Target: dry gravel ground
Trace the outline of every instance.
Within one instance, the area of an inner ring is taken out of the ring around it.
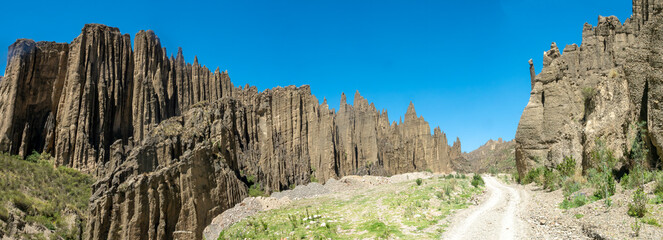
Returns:
[[[640,236],[635,237],[631,227],[636,219],[627,215],[628,204],[632,202],[633,190],[623,190],[618,184],[616,194],[611,197],[613,204],[610,208],[606,208],[603,200],[592,202],[580,207],[565,210],[558,207],[564,198],[561,190],[551,192],[544,190],[539,186],[532,184],[524,186],[518,186],[530,194],[527,212],[524,216],[529,229],[529,234],[532,239],[663,239],[663,228],[641,222]],[[663,223],[663,204],[648,204],[648,212],[644,219],[655,219],[659,223]],[[652,199],[653,182],[646,185],[645,191]],[[588,188],[580,191],[590,195],[594,191]]]

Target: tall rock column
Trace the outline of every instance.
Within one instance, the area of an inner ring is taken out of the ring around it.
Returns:
[[[68,45],[64,43],[42,42],[36,43],[31,40],[20,39],[9,47],[9,58],[5,76],[0,83],[0,151],[18,154],[24,157],[30,154],[31,150],[52,152],[53,134],[55,124],[54,117],[57,111],[57,106],[62,88],[62,83],[66,74],[66,66],[68,54]]]
[[[117,139],[125,139],[132,134],[131,121],[131,96],[133,68],[133,59],[130,39],[129,35],[122,35],[118,29],[97,24],[87,24],[82,30],[81,35],[74,40],[70,46],[67,73],[58,109],[55,153],[57,164],[76,168],[87,172],[104,171],[99,167],[108,160],[109,150],[110,145]]]
[[[133,136],[135,141],[141,141],[154,126],[166,118],[171,117],[174,111],[170,109],[171,99],[168,99],[168,89],[173,87],[169,85],[169,60],[165,57],[165,53],[161,47],[159,39],[152,30],[137,32],[134,42],[134,49],[133,96],[133,126],[134,132]]]

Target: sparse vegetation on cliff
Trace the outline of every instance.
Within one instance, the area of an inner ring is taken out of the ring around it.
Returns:
[[[25,238],[29,239],[50,236],[55,239],[78,239],[83,226],[84,218],[91,192],[92,178],[73,169],[62,167],[55,168],[49,155],[34,152],[23,160],[17,156],[11,156],[4,153],[0,154],[0,232],[7,231],[8,224],[1,223],[8,221],[11,217],[29,225],[41,226],[45,228],[44,232],[32,234],[24,233],[20,236],[13,236],[19,238]]]

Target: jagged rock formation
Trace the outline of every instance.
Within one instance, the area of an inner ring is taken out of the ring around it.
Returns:
[[[456,159],[453,163],[453,169],[459,172],[472,173],[482,173],[494,171],[501,173],[510,173],[514,172],[516,168],[515,159],[515,140],[507,141],[503,141],[501,137],[496,141],[491,139],[483,145],[471,152],[467,153],[463,153],[461,158]]]
[[[279,191],[293,184],[307,183],[314,177],[322,181],[351,174],[372,174],[387,175],[413,171],[451,172],[452,160],[460,157],[461,151],[458,138],[450,147],[444,133],[437,127],[431,136],[429,124],[417,115],[411,103],[401,123],[389,123],[387,112],[378,110],[357,92],[353,105],[347,104],[344,96],[338,112],[311,94],[309,86],[276,88],[259,93],[255,87],[234,88],[226,71],[211,71],[194,60],[193,64],[185,63],[181,48],[175,56],[169,56],[152,30],[136,33],[132,50],[129,35],[122,35],[118,29],[97,24],[88,24],[71,44],[47,43],[21,39],[11,46],[6,75],[0,83],[0,150],[24,155],[33,151],[46,152],[54,156],[58,165],[73,167],[97,176],[87,222],[85,239],[201,239],[203,228],[220,212],[241,201],[247,194],[248,178],[252,179],[267,191]]]
[[[658,103],[663,96],[659,86],[663,83],[661,59],[663,43],[660,33],[663,28],[663,1],[633,0],[633,15],[622,24],[615,16],[605,17],[600,16],[596,27],[585,23],[582,34],[583,38],[581,47],[574,44],[566,46],[562,54],[553,42],[549,51],[544,53],[543,69],[535,78],[530,100],[522,115],[516,136],[516,162],[521,176],[533,167],[540,165],[555,165],[561,162],[564,156],[571,156],[579,160],[577,168],[582,169],[588,166],[591,152],[595,146],[595,138],[603,139],[608,147],[613,150],[617,158],[626,158],[636,131],[629,126],[640,121],[647,121],[648,133],[644,138],[650,148],[650,165],[660,164],[663,130],[661,108]]]

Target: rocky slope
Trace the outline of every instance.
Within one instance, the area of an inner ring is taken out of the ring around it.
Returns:
[[[211,70],[194,60],[193,64],[185,62],[180,48],[176,56],[169,56],[152,30],[136,33],[132,49],[129,35],[120,33],[119,29],[97,24],[87,24],[71,43],[36,42],[22,38],[10,46],[6,75],[0,83],[0,151],[24,156],[33,151],[44,152],[54,156],[57,165],[72,167],[96,176],[84,239],[200,239],[204,227],[220,212],[240,202],[247,194],[247,184],[253,181],[269,192],[285,189],[290,185],[308,183],[312,177],[322,180],[353,174],[388,175],[416,171],[451,172],[452,161],[461,155],[460,143],[458,139],[450,146],[444,133],[438,128],[431,133],[428,123],[417,115],[411,103],[403,121],[390,123],[386,111],[379,111],[357,92],[352,105],[347,104],[344,95],[338,112],[312,95],[308,86],[277,88],[260,92],[254,87],[235,88],[226,71]]]
[[[644,138],[648,145],[650,165],[660,165],[663,152],[663,115],[659,103],[663,98],[663,67],[661,63],[663,42],[660,33],[663,29],[663,1],[633,0],[633,15],[622,24],[616,17],[599,17],[597,26],[584,25],[582,33],[582,46],[569,45],[561,52],[554,42],[549,51],[544,52],[542,72],[532,78],[533,85],[530,99],[522,115],[516,135],[516,163],[521,176],[534,167],[542,165],[555,165],[561,162],[565,155],[579,159],[577,168],[581,169],[588,166],[591,152],[595,145],[595,138],[603,139],[618,159],[623,159],[627,155],[636,132],[632,125],[642,121],[647,121],[647,133]]]
[[[462,154],[462,158],[459,158],[455,161],[453,161],[453,169],[460,172],[471,173],[485,173],[493,171],[503,173],[512,173],[516,169],[515,160],[515,140],[507,141],[503,141],[501,137],[496,141],[491,139],[475,150],[471,152]]]

